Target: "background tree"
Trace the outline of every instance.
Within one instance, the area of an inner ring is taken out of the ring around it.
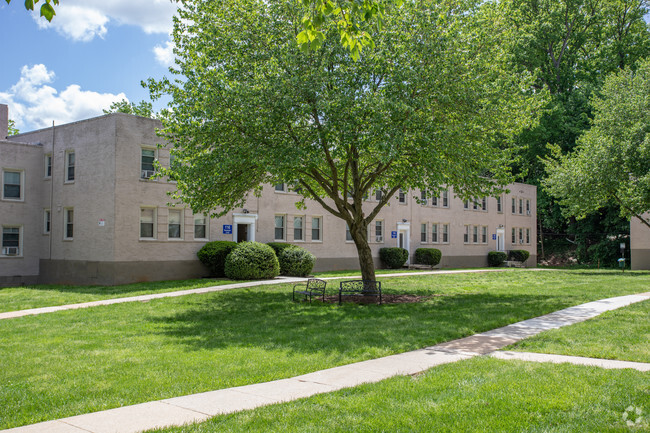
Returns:
[[[594,98],[593,105],[595,114],[592,128],[580,137],[576,150],[568,155],[561,155],[558,146],[554,148],[556,159],[544,159],[548,175],[544,185],[549,193],[558,198],[567,215],[574,216],[579,219],[595,212],[608,203],[614,203],[620,207],[621,216],[626,218],[635,217],[650,229],[650,221],[644,214],[650,210],[650,59],[640,62],[636,73],[629,68],[608,77],[602,90],[602,97]]]
[[[11,119],[9,119],[8,122],[8,136],[16,135],[19,134],[19,129],[15,127],[15,121]]]
[[[44,0],[44,2],[40,8],[40,16],[46,19],[51,22],[51,21],[56,14],[53,5],[59,5],[59,0]],[[28,10],[34,10],[34,6],[40,1],[38,0],[25,0],[24,6]],[[6,0],[7,4],[10,4],[11,0]]]
[[[104,109],[103,112],[106,114],[118,112],[123,113],[136,115],[144,117],[154,118],[157,116],[153,111],[152,103],[143,100],[138,103],[130,102],[125,99],[120,100],[122,101],[112,103],[108,109]]]
[[[509,167],[514,152],[507,139],[527,124],[529,105],[520,90],[528,85],[503,67],[508,28],[497,8],[479,9],[477,5],[412,1],[399,8],[386,8],[383,31],[371,34],[377,46],[357,61],[333,36],[339,31],[335,24],[323,24],[327,37],[319,50],[303,53],[294,42],[306,10],[293,3],[258,0],[200,1],[185,0],[175,19],[173,35],[178,69],[169,69],[176,79],[148,80],[153,99],[167,93],[171,96],[170,108],[162,116],[163,134],[174,147],[177,196],[198,212],[210,211],[219,216],[242,204],[247,194],[268,183],[295,182],[303,199],[298,205],[305,207],[305,199],[312,199],[347,224],[358,252],[363,279],[375,279],[374,266],[367,240],[368,226],[399,190],[424,189],[431,195],[450,185],[462,199],[497,194],[512,180]],[[383,198],[373,205],[362,198],[379,188]]]

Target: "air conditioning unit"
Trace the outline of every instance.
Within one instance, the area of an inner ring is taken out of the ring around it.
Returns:
[[[19,251],[19,248],[17,247],[4,247],[3,250],[3,254],[7,256],[14,256],[18,255]]]
[[[531,215],[531,211],[529,210],[527,210],[526,213],[527,215]]]
[[[376,242],[379,243],[383,242],[383,236],[376,236]]]
[[[153,170],[141,170],[141,178],[144,179],[148,179],[152,177],[155,173],[155,171]]]
[[[525,243],[524,242],[522,238],[519,242],[521,244]]]

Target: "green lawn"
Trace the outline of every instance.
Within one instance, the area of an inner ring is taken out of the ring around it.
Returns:
[[[4,312],[43,307],[95,301],[106,299],[135,296],[156,293],[168,292],[235,283],[235,281],[223,279],[196,279],[194,280],[153,282],[113,286],[77,286],[55,285],[40,285],[6,288],[0,288],[0,312]]]
[[[605,313],[600,316],[575,325],[545,332],[534,337],[522,341],[506,350],[515,350],[532,352],[579,356],[650,363],[650,301],[645,301],[620,309]]]
[[[291,285],[258,287],[61,312],[0,321],[0,406],[0,429],[152,400],[290,377],[335,366],[407,351],[462,337],[593,300],[649,290],[650,273],[576,272],[553,271],[541,272],[519,270],[514,272],[401,277],[382,279],[386,292],[431,295],[424,303],[376,306],[294,303],[290,301]]]
[[[416,376],[400,376],[374,384],[369,384],[287,403],[268,406],[249,411],[215,417],[205,422],[183,427],[154,430],[167,433],[281,432],[437,432],[527,432],[564,433],[649,431],[645,428],[629,429],[623,416],[628,407],[643,408],[646,421],[650,405],[650,375],[630,370],[615,371],[581,366],[528,363],[481,358],[436,367]]]

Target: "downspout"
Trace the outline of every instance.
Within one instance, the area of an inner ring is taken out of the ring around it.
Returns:
[[[51,156],[51,173],[50,180],[51,184],[50,199],[50,221],[49,244],[49,260],[52,261],[52,246],[53,228],[54,226],[53,221],[54,217],[53,206],[54,180],[54,172],[55,174],[54,166],[55,156],[54,152],[55,132],[55,125],[53,119],[52,124],[52,133]]]

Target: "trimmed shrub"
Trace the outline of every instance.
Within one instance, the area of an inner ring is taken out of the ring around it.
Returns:
[[[297,246],[292,246],[289,248],[283,248],[278,255],[281,275],[305,277],[311,272],[315,264],[316,258],[313,254],[306,250]]]
[[[438,249],[432,248],[418,248],[415,252],[415,263],[433,266],[439,264],[442,256],[442,252]]]
[[[236,242],[230,241],[213,241],[205,244],[197,253],[199,260],[211,271],[211,276],[218,277],[224,277],[225,275],[224,269],[226,258],[228,255],[237,244]]]
[[[274,251],[270,246],[256,242],[243,242],[238,244],[230,253],[227,257],[225,263],[225,275],[229,278],[237,280],[246,279],[258,279],[273,278],[279,275],[279,263]]]
[[[505,252],[495,251],[492,251],[488,252],[488,265],[492,267],[498,267],[503,265],[507,258],[507,254]]]
[[[529,258],[530,254],[528,251],[524,250],[511,250],[510,253],[510,259],[515,261],[524,262]]]
[[[284,249],[292,247],[296,247],[297,246],[288,243],[276,242],[270,242],[266,244],[271,247],[274,251],[277,257],[279,258],[281,253]]]
[[[379,253],[380,258],[386,267],[393,269],[397,269],[402,267],[408,258],[409,254],[408,250],[402,248],[396,247],[387,247],[385,248],[380,248]]]

